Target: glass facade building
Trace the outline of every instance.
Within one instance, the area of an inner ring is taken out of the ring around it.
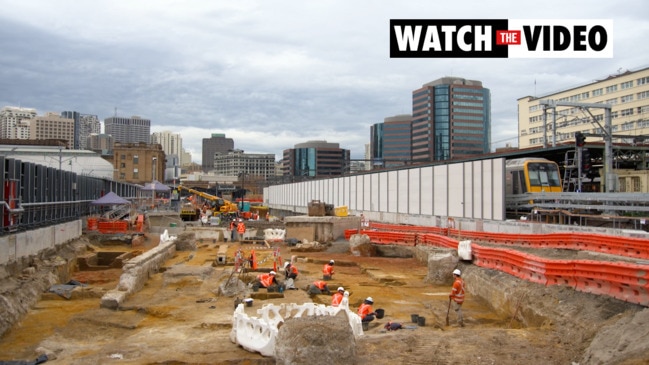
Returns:
[[[412,115],[412,140],[411,145],[413,162],[425,162],[465,158],[477,155],[488,153],[490,149],[490,126],[491,122],[490,93],[489,89],[483,88],[481,82],[452,77],[445,77],[426,84],[413,92]]]

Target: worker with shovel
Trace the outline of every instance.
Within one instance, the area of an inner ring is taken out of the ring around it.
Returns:
[[[453,307],[455,312],[456,312],[458,323],[461,327],[464,327],[463,319],[462,306],[464,299],[465,295],[464,282],[461,276],[461,272],[458,268],[453,271],[454,281],[451,292],[449,296],[449,304],[453,301]],[[448,324],[448,312],[447,314],[447,326]]]

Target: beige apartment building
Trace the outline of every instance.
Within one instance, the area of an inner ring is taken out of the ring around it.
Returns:
[[[65,118],[54,112],[48,112],[43,116],[35,116],[29,123],[29,139],[36,140],[59,139],[66,140],[66,147],[71,150],[74,146],[74,119]]]
[[[585,103],[592,104],[603,103],[612,105],[611,119],[612,125],[613,143],[634,143],[634,136],[649,135],[649,66],[638,70],[621,72],[593,82],[573,88],[535,97],[528,96],[518,99],[518,148],[541,147],[575,142],[575,131],[598,136],[588,135],[586,142],[602,141],[604,121],[604,108],[589,108],[592,115],[578,107],[556,107],[556,114],[552,114],[554,109],[546,109],[546,116],[544,124],[544,107],[538,101],[551,99],[557,102]]]

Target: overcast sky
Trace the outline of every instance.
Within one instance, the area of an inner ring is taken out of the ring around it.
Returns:
[[[212,133],[223,133],[234,139],[235,147],[249,153],[274,153],[280,160],[281,151],[308,140],[326,140],[351,150],[352,158],[363,158],[365,144],[369,143],[370,126],[390,116],[411,113],[411,92],[423,84],[447,75],[482,81],[492,94],[492,150],[508,143],[517,146],[517,98],[529,95],[540,95],[590,82],[627,69],[632,70],[649,66],[649,2],[645,0],[596,2],[590,1],[547,0],[540,2],[513,1],[364,1],[177,0],[133,1],[27,0],[0,0],[0,106],[34,107],[39,114],[69,110],[98,115],[101,120],[114,115],[125,117],[137,115],[151,120],[152,132],[168,130],[182,135],[184,148],[192,153],[194,162],[201,162],[201,141]],[[601,59],[389,59],[389,20],[406,18],[425,19],[612,19],[614,23],[614,58]]]

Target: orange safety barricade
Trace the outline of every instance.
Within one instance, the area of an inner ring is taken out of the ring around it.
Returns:
[[[136,230],[139,232],[143,232],[144,222],[144,215],[140,214],[137,218],[136,221]]]
[[[255,250],[251,250],[250,259],[251,263],[251,267],[253,271],[256,271],[258,266],[256,253]]]
[[[87,229],[90,230],[97,230],[98,228],[98,219],[95,217],[89,217],[87,220]]]
[[[128,223],[125,221],[102,221],[98,222],[98,232],[105,233],[125,233],[128,227]]]

